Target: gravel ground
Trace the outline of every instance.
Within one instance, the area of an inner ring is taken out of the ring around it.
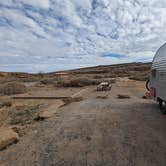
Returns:
[[[16,144],[3,151],[0,152],[0,165],[5,166],[123,166],[165,166],[166,162],[166,117],[160,113],[157,104],[151,100],[141,98],[145,93],[144,83],[135,82],[126,80],[126,82],[121,81],[113,86],[112,92],[107,92],[108,97],[106,99],[96,98],[99,95],[105,95],[105,93],[95,92],[93,89],[87,93],[83,101],[77,103],[73,103],[62,108],[58,112],[56,116],[46,121],[38,123],[35,130],[24,137]],[[117,99],[116,96],[121,93],[130,95],[132,99]]]

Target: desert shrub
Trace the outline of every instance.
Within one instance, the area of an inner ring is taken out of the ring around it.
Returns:
[[[37,115],[37,114],[42,106],[43,105],[38,104],[36,105],[30,106],[26,105],[18,106],[15,108],[14,109],[10,114],[11,118],[10,123],[12,125],[22,125],[22,126],[33,123],[34,119]]]
[[[5,102],[0,102],[0,108],[7,106],[5,107],[11,107],[12,106],[12,102],[10,101],[3,101]]]
[[[133,70],[136,71],[150,71],[150,68],[152,67],[144,65],[140,67],[140,66],[133,67]]]
[[[139,81],[144,81],[148,80],[149,75],[145,73],[146,74],[137,74],[130,76],[129,75],[129,79]]]
[[[0,85],[3,85],[7,83],[13,82],[17,82],[19,80],[17,78],[9,77],[2,77],[0,80]]]
[[[116,74],[111,73],[107,75],[102,76],[104,77],[102,78],[115,78],[119,76]]]
[[[66,80],[61,80],[57,82],[56,86],[63,87],[80,87],[92,85],[98,85],[100,82],[97,80],[93,79],[79,78],[78,79]]]
[[[35,82],[39,80],[40,79],[36,76],[37,77],[31,77],[19,78],[20,81],[25,82]]]
[[[53,79],[48,79],[50,78],[46,79],[43,79],[39,82],[42,84],[48,85],[49,84],[54,84],[55,82],[55,80]]]
[[[23,84],[15,82],[11,82],[13,83],[7,83],[4,85],[0,87],[0,93],[4,95],[9,95],[18,94],[25,93],[27,90],[26,86]]]
[[[92,78],[97,79],[102,79],[104,77],[100,75],[96,75]]]
[[[56,84],[59,80],[65,80],[63,78],[56,76],[58,77],[53,76],[55,77],[50,77],[44,78],[40,80],[40,83],[46,85],[52,85]]]
[[[113,79],[104,79],[103,82],[107,82],[111,84],[116,83],[116,79],[112,78]]]

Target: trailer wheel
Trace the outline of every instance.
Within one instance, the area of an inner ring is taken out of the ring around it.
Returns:
[[[146,82],[146,88],[149,92],[150,91],[150,87],[149,82],[150,84],[149,78]]]
[[[159,100],[159,105],[160,109],[163,114],[166,114],[166,102],[162,100]]]

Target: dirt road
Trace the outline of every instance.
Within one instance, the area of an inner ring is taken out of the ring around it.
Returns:
[[[108,94],[108,99],[99,99],[95,97],[99,95],[105,95],[101,92],[95,92],[92,90],[85,94],[83,102],[73,103],[60,109],[55,117],[47,121],[39,122],[35,130],[24,137],[16,144],[3,151],[0,152],[0,165],[9,166],[165,166],[166,162],[166,116],[161,115],[155,102],[151,100],[146,100],[141,98],[145,91],[143,83],[135,82],[123,82],[119,81]],[[130,94],[131,99],[117,99],[116,96],[120,93]]]

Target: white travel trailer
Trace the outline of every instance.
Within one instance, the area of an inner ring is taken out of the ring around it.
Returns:
[[[166,44],[165,44],[159,48],[154,58],[152,63],[152,67],[150,77],[150,91],[151,95],[155,100],[159,102],[160,110],[161,108],[162,113],[166,114]]]

